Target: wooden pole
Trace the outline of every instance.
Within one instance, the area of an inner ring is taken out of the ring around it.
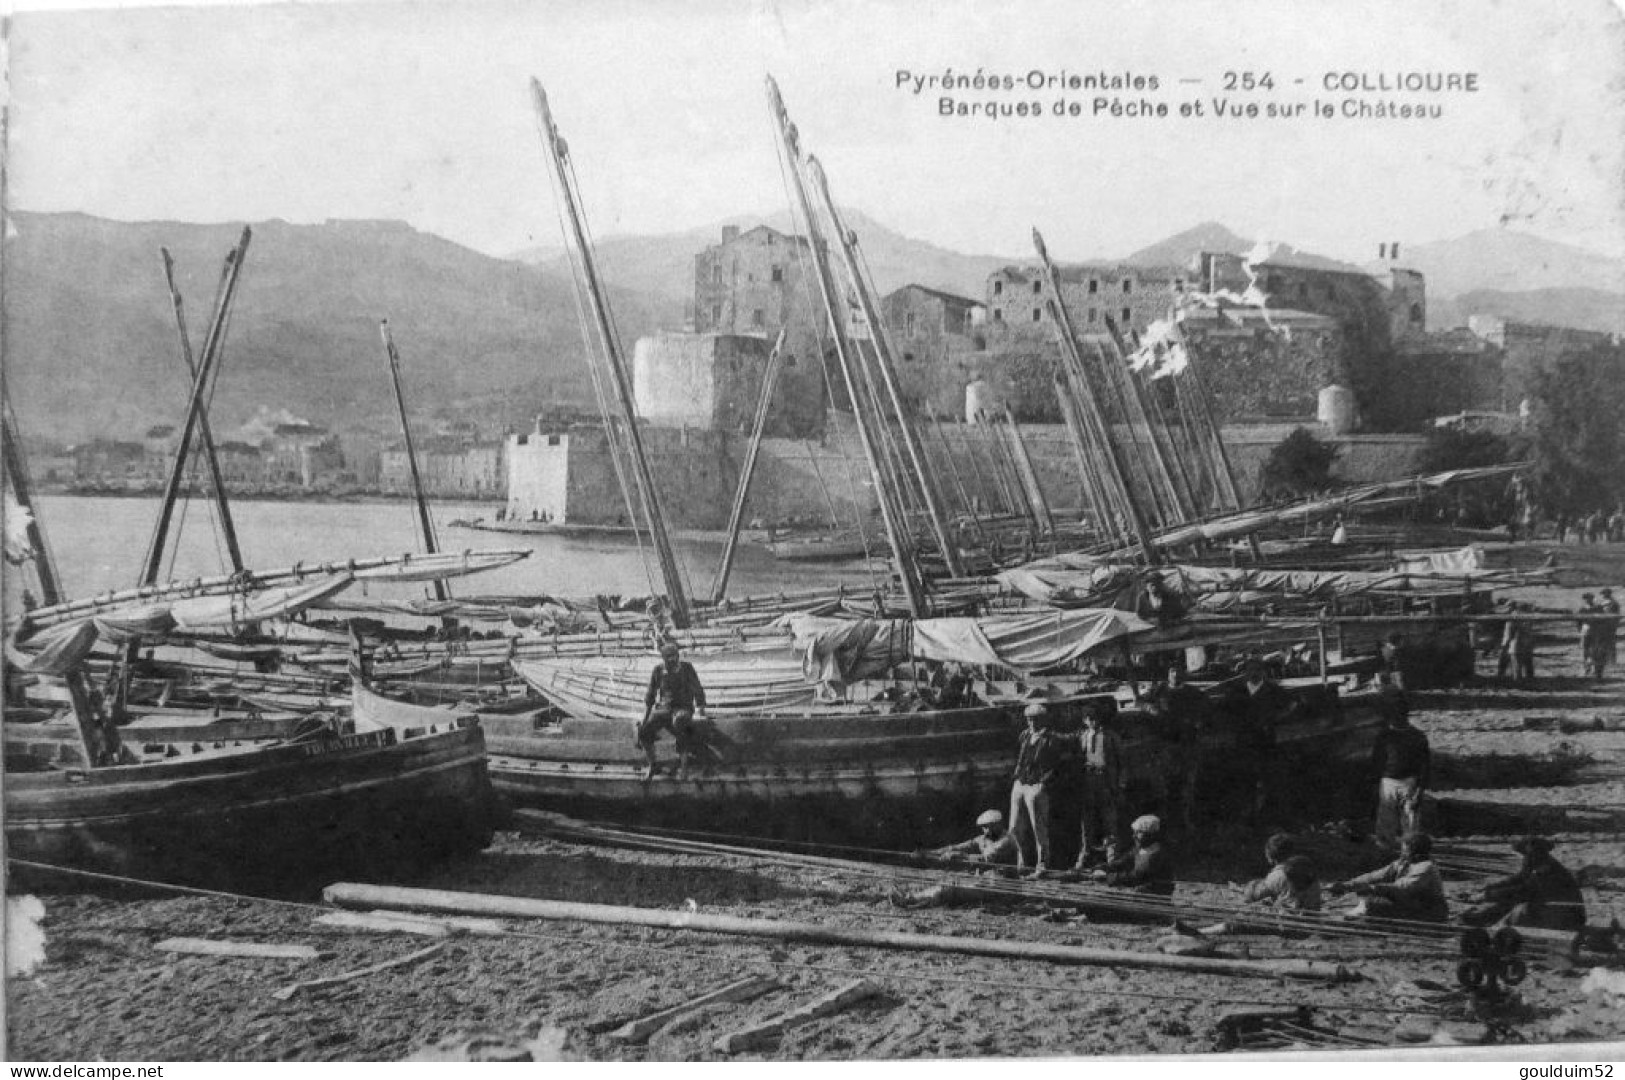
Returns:
[[[1096,398],[1086,383],[1080,388],[1081,406],[1092,424],[1104,436],[1104,449],[1109,468],[1127,511],[1131,528],[1144,558],[1149,565],[1156,565],[1161,558],[1151,539],[1151,531],[1139,500],[1129,483],[1129,471],[1120,449],[1110,434]],[[1051,285],[1050,305],[1063,349],[1068,353],[1081,376],[1084,367],[1077,336],[1062,299],[1063,295],[1058,271],[1049,257],[1041,236],[1035,228],[1033,240]]]
[[[821,294],[831,325],[834,344],[853,411],[860,440],[876,491],[876,497],[893,556],[894,564],[911,616],[922,617],[928,610],[914,553],[882,466],[866,412],[860,371],[855,370],[838,293],[829,267],[827,247],[818,225],[802,170],[798,138],[775,81],[768,75],[766,81],[770,107],[784,147],[794,190],[807,227]]]
[[[1347,972],[1339,966],[1310,961],[1226,960],[1029,942],[870,930],[850,926],[754,918],[462,892],[339,882],[324,889],[324,901],[341,907],[524,918],[695,931],[825,944],[1000,957],[1080,966],[1119,966],[1274,979],[1285,978],[1324,982],[1347,978]]]
[[[237,245],[227,257],[225,281],[219,306],[206,338],[193,382],[191,394],[181,436],[138,584],[155,585],[160,570],[176,499],[183,479],[192,441],[217,370],[230,309],[253,231],[245,225]]]
[[[1051,537],[1055,535],[1055,522],[1039,482],[1037,474],[1011,409],[1006,405],[1003,410],[1014,453],[1021,477],[1030,494],[1030,498],[1036,518],[1045,534]]]
[[[833,228],[852,284],[865,318],[869,324],[871,339],[875,347],[876,363],[896,417],[900,437],[919,486],[927,517],[951,576],[961,576],[962,568],[957,549],[949,534],[940,496],[933,472],[927,467],[916,430],[899,392],[892,351],[881,319],[856,254],[856,237],[845,226],[830,192],[826,175],[816,157],[808,157],[807,167]]]
[[[877,984],[867,980],[857,980],[823,995],[797,1008],[746,1028],[722,1036],[714,1041],[713,1048],[720,1053],[732,1054],[770,1042],[790,1029],[843,1010],[853,1004],[881,994],[881,989]]]
[[[210,473],[222,532],[233,571],[240,572],[245,568],[229,504],[228,495],[205,406],[199,417],[199,436],[206,463]],[[183,300],[175,281],[173,260],[167,248],[160,248],[166,282],[171,298],[181,351],[189,382],[196,377],[197,369],[185,319]],[[224,299],[224,274],[219,297],[210,323],[223,317],[224,311],[219,302]],[[211,325],[208,335],[215,333]]]
[[[7,399],[4,415],[0,415],[0,454],[11,490],[18,504],[28,515],[26,533],[33,556],[43,601],[60,604],[62,598],[60,582],[33,501],[30,481],[22,460],[20,442],[16,435]],[[64,677],[86,763],[92,767],[115,763],[119,756],[120,739],[116,727],[102,711],[94,708],[83,671],[75,669]]]
[[[399,369],[399,355],[386,320],[381,320],[379,326],[405,448],[408,457],[409,471],[424,550],[430,555],[438,553],[438,544],[421,477],[402,387]],[[433,581],[436,599],[442,603],[451,599],[451,593],[444,580],[438,578]]]
[[[569,154],[552,118],[545,93],[538,79],[531,79],[534,106],[551,162],[555,169],[570,228],[580,255],[588,298],[594,316],[632,450],[634,474],[668,594],[674,626],[682,630],[691,624],[690,606],[672,548],[637,421],[631,385],[598,276],[592,248],[588,241],[567,159]]]
[[[782,362],[782,355],[787,330],[781,329],[766,362],[751,434],[732,505],[726,539],[710,596],[712,605],[720,604],[725,596],[737,546],[739,532],[749,486],[757,459],[768,413]]]

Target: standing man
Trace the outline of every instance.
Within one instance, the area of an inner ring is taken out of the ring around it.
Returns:
[[[1621,606],[1614,596],[1611,588],[1602,588],[1597,606],[1600,617],[1596,618],[1593,630],[1594,674],[1597,679],[1603,678],[1606,669],[1616,659],[1616,640],[1621,614]]]
[[[1261,659],[1249,658],[1244,667],[1245,677],[1240,696],[1241,728],[1238,748],[1243,764],[1243,772],[1253,779],[1253,796],[1247,815],[1248,822],[1256,824],[1273,805],[1279,784],[1278,770],[1277,727],[1291,709],[1292,700],[1278,684],[1267,676]]]
[[[1052,731],[1048,706],[1036,701],[1026,707],[1024,714],[1027,725],[1021,736],[1011,794],[1010,831],[1017,845],[1017,870],[1027,869],[1024,836],[1029,830],[1033,836],[1036,860],[1033,876],[1042,876],[1049,868],[1050,848],[1049,825],[1051,791],[1065,752],[1063,741]]]
[[[1592,593],[1586,592],[1581,595],[1581,605],[1578,612],[1579,644],[1584,675],[1589,676],[1594,674],[1596,622],[1591,616],[1599,610]]]
[[[1195,828],[1197,794],[1203,756],[1202,741],[1209,728],[1211,712],[1209,700],[1203,692],[1187,683],[1183,666],[1177,662],[1169,665],[1165,682],[1154,688],[1148,696],[1148,704],[1154,715],[1165,718],[1173,730],[1175,738],[1174,766],[1178,788],[1178,800],[1183,826],[1189,832]]]
[[[685,776],[692,750],[695,732],[693,722],[696,709],[702,717],[707,715],[705,693],[693,665],[681,659],[678,644],[667,641],[660,649],[662,660],[652,671],[645,697],[646,713],[636,730],[636,743],[647,757],[646,782],[659,772],[654,746],[662,729],[672,732],[678,756],[678,778]]]
[[[1085,726],[1078,736],[1084,760],[1084,780],[1082,794],[1081,846],[1074,869],[1082,870],[1106,859],[1106,847],[1118,840],[1121,791],[1124,781],[1121,766],[1121,740],[1117,732],[1108,725],[1109,714],[1116,715],[1115,702],[1111,699],[1100,699],[1089,703],[1085,716]]]
[[[1377,842],[1388,849],[1397,848],[1402,837],[1418,831],[1420,799],[1431,780],[1431,753],[1426,735],[1410,723],[1407,702],[1401,693],[1389,690],[1380,695],[1379,704],[1386,714],[1387,728],[1378,735],[1373,751],[1373,770],[1379,778],[1378,804],[1374,831]]]

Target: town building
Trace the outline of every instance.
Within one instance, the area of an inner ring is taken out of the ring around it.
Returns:
[[[979,374],[987,351],[986,310],[983,302],[918,284],[908,284],[881,298],[879,308],[887,339],[893,351],[900,394],[910,415],[954,415],[959,411],[965,387]]]
[[[344,460],[339,438],[324,427],[303,421],[276,424],[271,434],[262,444],[263,479],[266,483],[274,485],[296,485],[306,489],[333,482],[344,470]]]
[[[1532,394],[1538,373],[1551,370],[1559,358],[1568,353],[1619,344],[1620,336],[1602,332],[1513,320],[1491,315],[1469,315],[1468,330],[1480,340],[1501,350],[1503,354],[1502,384],[1496,404],[1490,407],[1502,412],[1516,412]]]
[[[466,441],[445,437],[432,437],[416,445],[416,456],[425,494],[431,497],[474,499],[500,499],[506,492],[505,443],[495,441]],[[412,495],[411,457],[402,443],[381,448],[378,458],[378,486],[383,492],[401,495]]]

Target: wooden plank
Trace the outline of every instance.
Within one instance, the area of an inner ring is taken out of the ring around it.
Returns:
[[[287,1001],[299,993],[355,980],[390,969],[415,963],[437,954],[445,948],[445,942],[438,942],[426,948],[394,959],[336,975],[292,984],[273,992],[272,997],[279,1001]]]
[[[779,982],[764,976],[749,976],[685,1002],[628,1022],[610,1033],[610,1038],[620,1042],[643,1042],[673,1020],[711,1005],[728,1002],[740,1002],[754,999],[778,988]]]
[[[154,947],[157,951],[189,955],[262,959],[316,960],[325,955],[312,946],[304,945],[274,944],[182,937],[159,941]]]
[[[499,936],[506,932],[501,920],[489,919],[450,917],[434,918],[397,912],[375,911],[369,912],[336,911],[326,914],[314,920],[316,924],[342,929],[388,933],[406,933],[429,937],[445,937],[460,934],[483,936]]]
[[[1071,965],[1104,966],[1192,971],[1218,975],[1325,982],[1347,981],[1351,973],[1341,965],[1317,961],[1289,960],[1231,960],[1009,940],[873,930],[844,925],[755,918],[487,894],[339,882],[324,889],[324,899],[335,906],[587,922],[598,924],[642,926],[826,944],[1002,957]]]
[[[769,1042],[790,1029],[842,1010],[857,1002],[879,994],[881,988],[866,980],[857,980],[824,995],[798,1008],[774,1017],[748,1028],[719,1037],[713,1045],[718,1052],[732,1054]]]

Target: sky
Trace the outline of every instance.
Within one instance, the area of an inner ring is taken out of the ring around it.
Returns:
[[[1503,226],[1625,257],[1625,25],[1615,0],[1305,3],[1298,0],[920,0],[394,2],[18,11],[9,30],[8,205],[22,211],[78,211],[125,220],[237,221],[396,218],[492,255],[560,243],[559,223],[527,85],[533,75],[545,85],[597,235],[671,233],[788,206],[762,77],[776,76],[805,148],[823,161],[837,200],[905,234],[965,253],[1027,257],[1034,225],[1061,259],[1118,257],[1202,221],[1359,263],[1374,259],[1378,241],[1420,243]],[[1159,80],[1155,91],[949,89],[956,103],[1039,104],[1042,116],[940,116],[944,91],[898,88],[899,77],[944,74],[1126,74]],[[1213,116],[1215,98],[1265,106],[1394,102],[1440,105],[1440,120]],[[1476,92],[1327,91],[1326,76],[1377,79],[1408,73],[1473,73]],[[1095,97],[1167,106],[1169,117],[1095,115]],[[1270,74],[1272,89],[1225,92],[1225,72]],[[1053,116],[1059,100],[1081,105],[1083,116]],[[1178,115],[1192,101],[1204,116]]]

